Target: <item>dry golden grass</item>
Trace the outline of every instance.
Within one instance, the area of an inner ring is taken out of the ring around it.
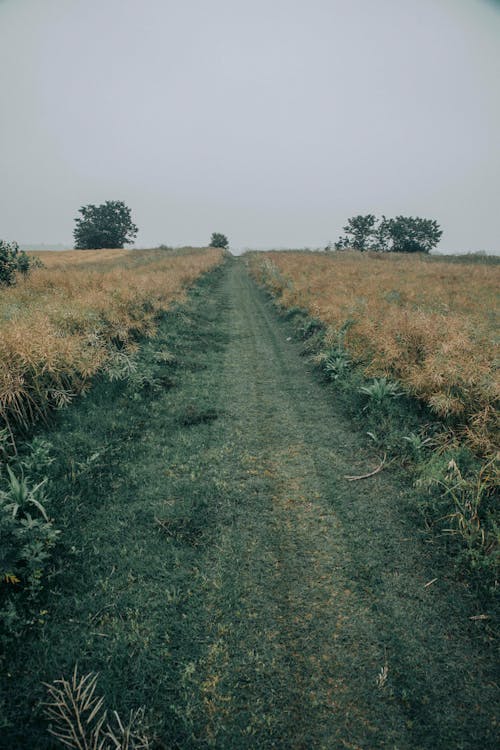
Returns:
[[[46,268],[33,270],[29,277],[19,279],[17,286],[0,290],[0,425],[12,432],[16,424],[26,427],[54,406],[64,405],[76,394],[88,387],[90,379],[105,366],[111,352],[118,346],[131,350],[138,335],[154,335],[157,313],[168,308],[173,301],[181,299],[185,289],[200,275],[222,261],[223,251],[211,248],[203,250],[163,251],[159,250],[138,251],[118,250],[50,252],[39,253]]]
[[[498,290],[500,286],[500,265],[452,263],[420,256],[366,254],[351,252],[326,254],[320,253],[271,252],[253,255],[249,261],[254,274],[271,289],[284,307],[299,306],[329,326],[327,341],[336,342],[337,332],[347,321],[351,322],[345,336],[345,345],[368,376],[387,376],[403,383],[407,391],[427,403],[438,416],[454,418],[476,450],[489,453],[493,450],[498,428],[498,401],[499,391],[498,366]]]

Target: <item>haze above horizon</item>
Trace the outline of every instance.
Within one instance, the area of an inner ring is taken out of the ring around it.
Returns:
[[[306,4],[297,0],[212,1],[126,0],[0,0],[0,91],[4,108],[0,131],[0,238],[26,244],[71,244],[74,220],[81,205],[118,199],[126,201],[140,230],[136,245],[205,245],[214,230],[228,235],[232,248],[321,247],[338,237],[348,217],[360,213],[416,215],[436,219],[444,230],[439,252],[484,251],[500,253],[498,232],[500,99],[500,2],[483,0],[420,0],[419,4],[398,0],[311,0]]]

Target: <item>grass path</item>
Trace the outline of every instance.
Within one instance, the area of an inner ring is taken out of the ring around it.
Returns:
[[[158,735],[158,748],[279,749],[391,748],[399,750],[495,747],[494,678],[485,623],[469,619],[479,613],[467,589],[447,576],[447,563],[419,532],[413,511],[414,497],[404,477],[387,470],[370,479],[349,483],[343,475],[364,473],[378,463],[336,405],[334,394],[317,381],[284,322],[278,321],[270,304],[249,278],[241,261],[234,260],[197,287],[187,306],[168,315],[157,339],[144,345],[140,367],[154,375],[152,382],[101,383],[85,400],[65,412],[47,434],[58,459],[52,480],[60,492],[59,513],[64,529],[64,565],[47,596],[48,621],[12,660],[4,703],[8,717],[0,748],[50,748],[40,710],[41,682],[69,673],[77,660],[84,670],[98,670],[108,705],[123,712],[144,704]],[[177,362],[160,364],[162,346],[174,353]]]
[[[435,553],[426,550],[411,519],[411,492],[393,476],[383,473],[365,482],[347,483],[343,475],[358,474],[376,465],[376,457],[361,449],[359,437],[336,411],[330,396],[315,382],[297,348],[240,265],[233,264],[224,287],[230,303],[230,335],[222,378],[221,408],[227,410],[226,455],[223,465],[229,496],[226,520],[213,551],[208,600],[211,614],[210,644],[202,661],[209,733],[221,747],[412,747],[471,747],[487,741],[488,679],[473,656],[467,596],[437,570]],[[386,666],[387,678],[379,688],[376,679]],[[439,575],[440,581],[427,589],[424,584]]]

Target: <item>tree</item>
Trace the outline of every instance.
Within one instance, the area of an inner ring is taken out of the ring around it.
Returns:
[[[382,252],[428,252],[438,244],[443,232],[435,220],[412,217],[398,216],[394,218],[388,218],[384,216],[378,221],[374,215],[360,215],[350,218],[344,229],[346,235],[339,238],[335,245],[336,250],[350,248],[362,251],[370,249]]]
[[[397,252],[420,252],[429,253],[439,242],[442,235],[442,231],[435,220],[425,219],[417,217],[410,217],[398,216],[392,219],[383,218],[379,228],[386,239],[388,251]]]
[[[343,227],[344,232],[346,232],[346,236],[340,237],[335,244],[336,249],[351,248],[361,251],[369,249],[369,243],[374,231],[376,217],[371,214],[366,215],[359,215],[349,218],[346,226]]]
[[[213,232],[210,241],[210,247],[227,249],[229,245],[228,237],[221,233]]]
[[[133,242],[138,230],[137,226],[132,222],[130,210],[123,201],[108,201],[98,206],[90,204],[79,209],[81,216],[75,219],[76,226],[74,230],[75,248],[80,249],[117,248],[123,248],[124,244],[129,244]]]
[[[372,249],[381,252],[387,252],[391,250],[390,224],[391,220],[386,218],[384,214],[375,228],[373,234],[373,238]]]
[[[0,239],[0,285],[11,286],[15,284],[16,280],[16,274],[19,273],[26,276],[33,267],[42,267],[43,265],[39,259],[28,256],[24,251],[19,250],[19,245],[15,242],[9,243]]]

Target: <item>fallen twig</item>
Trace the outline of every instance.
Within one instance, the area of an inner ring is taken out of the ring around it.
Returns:
[[[355,481],[371,477],[380,472],[384,466],[386,461],[386,454],[384,454],[382,461],[378,467],[373,471],[363,475],[355,476],[345,475],[344,478],[349,481]]]

